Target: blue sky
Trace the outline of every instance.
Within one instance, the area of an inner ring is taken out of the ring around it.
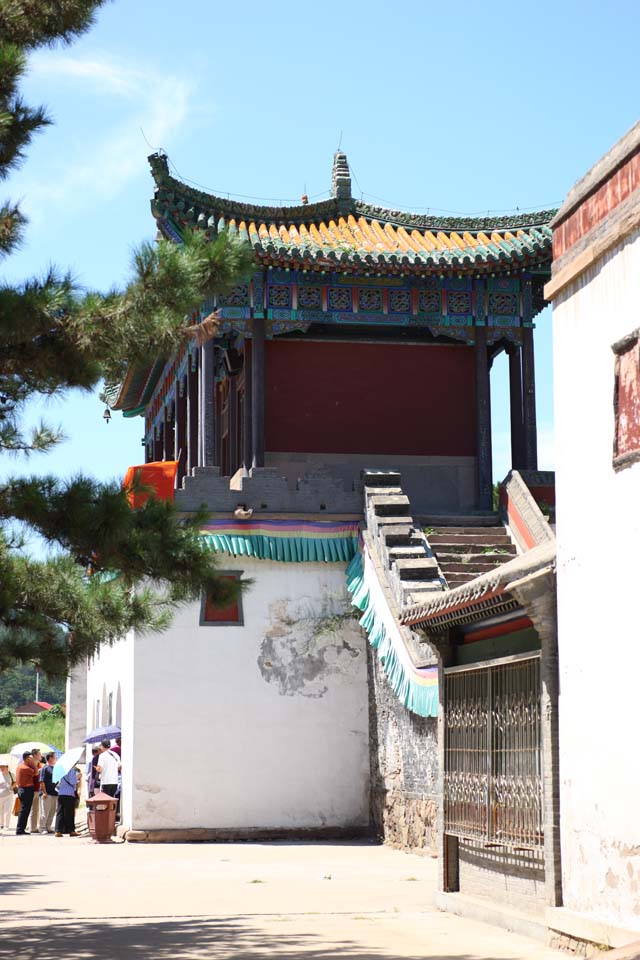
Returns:
[[[397,208],[472,213],[548,207],[559,204],[570,187],[637,119],[640,85],[637,66],[640,5],[624,0],[523,4],[431,3],[406,0],[402,5],[363,0],[307,4],[246,2],[224,5],[206,0],[187,0],[179,5],[153,0],[117,1],[101,11],[96,27],[76,45],[35,53],[24,92],[29,102],[47,104],[57,124],[38,136],[23,167],[2,186],[11,197],[20,197],[31,220],[24,249],[1,265],[4,276],[15,281],[44,269],[50,261],[72,269],[85,286],[103,289],[126,282],[132,247],[155,232],[148,204],[153,190],[146,159],[151,148],[164,147],[179,174],[214,192],[296,201],[302,194],[327,195],[333,152],[340,142],[349,156],[356,195]],[[62,426],[69,440],[47,456],[34,456],[29,464],[3,459],[1,475],[15,470],[67,474],[83,470],[105,479],[121,476],[128,465],[141,460],[142,419],[124,421],[118,414],[107,427],[97,396],[72,394],[44,405],[46,419]],[[537,355],[540,467],[553,467],[553,430],[550,310],[538,317]],[[500,359],[492,373],[495,477],[508,470],[508,400],[505,358]],[[38,403],[28,413],[33,420],[44,412]]]

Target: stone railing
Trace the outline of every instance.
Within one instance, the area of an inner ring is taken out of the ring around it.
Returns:
[[[553,472],[512,470],[500,486],[499,507],[500,519],[508,528],[513,540],[521,552],[525,552],[544,543],[555,541],[555,533],[537,502],[554,505],[554,476]]]

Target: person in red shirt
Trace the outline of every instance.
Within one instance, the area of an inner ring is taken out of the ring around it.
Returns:
[[[23,760],[18,764],[16,772],[16,784],[18,788],[18,796],[20,800],[20,809],[16,829],[16,835],[23,835],[27,834],[26,827],[32,807],[35,789],[34,782],[36,767],[34,759],[30,751],[23,753]]]
[[[41,751],[36,748],[31,751],[34,764],[34,793],[30,821],[30,827],[31,833],[38,833],[39,829],[40,809],[40,793],[41,789],[40,776],[40,771],[43,766]]]

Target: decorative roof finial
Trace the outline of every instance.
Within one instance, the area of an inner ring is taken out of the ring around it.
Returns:
[[[351,178],[346,154],[339,150],[334,153],[331,186],[331,197],[343,200],[350,200],[352,196],[351,189]]]

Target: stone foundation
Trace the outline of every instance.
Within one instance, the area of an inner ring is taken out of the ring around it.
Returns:
[[[372,819],[376,827],[376,831],[386,844],[398,849],[406,850],[425,855],[436,856],[437,833],[436,828],[437,808],[435,798],[409,794],[402,791],[388,791],[378,788],[372,795],[371,801],[372,809]]]
[[[369,827],[331,827],[291,829],[274,828],[236,829],[200,828],[138,830],[123,826],[117,828],[117,835],[128,842],[174,843],[197,842],[225,842],[298,841],[310,842],[315,841],[367,839],[372,835]]]
[[[409,712],[400,702],[390,686],[374,651],[368,647],[371,770],[371,822],[376,836],[393,847],[427,855],[436,855],[437,843],[437,804],[436,793],[438,772],[437,761],[437,718],[421,718]]]

